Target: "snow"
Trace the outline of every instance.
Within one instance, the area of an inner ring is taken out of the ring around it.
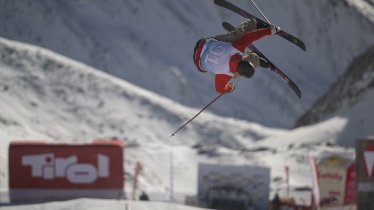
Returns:
[[[355,139],[359,136],[364,137],[368,136],[373,135],[374,113],[371,111],[374,103],[374,92],[371,88],[371,90],[362,95],[360,99],[357,100],[360,101],[348,110],[344,109],[340,111],[339,115],[343,116],[347,119],[349,119],[349,121],[342,131],[339,135],[338,140],[338,144],[350,147],[354,146],[354,141],[351,139]]]
[[[6,206],[1,208],[5,210],[27,210],[31,209],[36,210],[41,210],[45,209],[52,210],[100,210],[104,209],[119,210],[145,210],[149,209],[156,210],[198,210],[202,208],[183,206],[185,205],[178,205],[169,203],[159,202],[139,202],[119,200],[109,200],[87,199],[76,199],[76,200],[60,202],[52,202],[44,204],[23,205],[17,206]]]
[[[10,141],[22,139],[40,139],[58,142],[84,142],[96,139],[107,139],[116,138],[124,140],[126,144],[127,164],[126,168],[132,168],[136,160],[144,160],[145,176],[143,183],[149,191],[163,191],[168,185],[167,175],[169,166],[160,163],[168,162],[170,133],[199,110],[186,107],[171,100],[133,85],[110,75],[42,48],[15,42],[0,38],[0,54],[3,58],[0,66],[1,72],[0,83],[4,88],[0,95],[2,102],[0,112],[2,128],[0,132],[3,140],[1,149],[2,171],[5,171],[8,145]],[[213,145],[219,143],[230,149],[239,149],[253,140],[284,131],[264,127],[260,125],[239,120],[221,118],[214,114],[207,112],[172,139],[176,149],[175,161],[181,170],[196,171],[197,153],[189,147],[197,143]],[[192,194],[196,189],[194,184],[187,187],[177,185],[176,189]],[[188,179],[192,175],[181,173],[182,178]],[[195,156],[196,162],[185,162],[187,156],[191,161]],[[224,127],[230,133],[222,132]],[[6,172],[3,177],[7,183]]]
[[[347,0],[348,3],[354,7],[357,8],[358,11],[362,13],[372,21],[374,21],[374,2],[371,0]]]
[[[326,151],[353,152],[353,140],[371,134],[374,117],[371,111],[374,97],[372,88],[360,97],[357,104],[348,106],[317,124],[291,130],[285,129],[323,93],[355,56],[374,43],[374,30],[368,1],[305,1],[258,1],[259,5],[269,18],[286,30],[306,41],[308,52],[303,52],[281,39],[270,37],[256,44],[263,52],[300,85],[304,95],[302,100],[298,100],[276,76],[266,71],[260,71],[251,81],[239,80],[235,92],[222,98],[171,139],[170,134],[194,115],[215,96],[212,78],[192,70],[191,51],[195,40],[203,36],[224,32],[218,26],[223,20],[238,24],[241,19],[235,15],[214,6],[211,1],[136,1],[126,0],[121,2],[93,1],[30,1],[0,2],[0,36],[12,39],[0,38],[0,192],[8,192],[8,144],[14,140],[46,140],[52,142],[86,142],[96,139],[119,139],[125,142],[126,194],[130,192],[134,166],[137,160],[144,166],[139,181],[139,188],[149,193],[152,200],[164,201],[169,187],[169,155],[172,148],[174,160],[174,190],[179,202],[183,202],[184,196],[197,194],[197,167],[199,163],[208,163],[263,166],[271,168],[271,199],[276,192],[285,195],[285,166],[290,167],[291,195],[296,197],[298,203],[310,204],[310,192],[298,192],[295,188],[312,186],[311,173],[308,156],[312,153],[317,155]],[[142,209],[196,209],[191,207],[153,202],[149,203],[125,201],[85,199],[71,201],[8,207],[3,209],[92,209],[115,208]],[[348,25],[354,36],[346,36]],[[236,1],[240,5],[249,10],[248,4]],[[0,201],[6,201],[7,197],[1,196]],[[286,19],[282,18],[285,14],[290,17]]]
[[[243,19],[236,14],[214,5],[213,1],[187,1],[155,0],[133,1],[129,0],[108,2],[100,0],[88,1],[77,0],[57,1],[9,1],[0,5],[0,36],[45,47],[74,59],[88,64],[113,75],[190,107],[199,108],[215,95],[212,75],[203,75],[195,70],[192,60],[192,49],[199,38],[226,32],[220,27],[221,21],[227,21],[237,26]],[[211,111],[221,116],[238,118],[274,127],[289,128],[293,123],[329,86],[342,73],[353,58],[374,43],[374,27],[370,16],[373,6],[369,1],[359,0],[327,1],[323,0],[309,1],[296,1],[290,0],[280,1],[264,0],[256,2],[269,19],[286,31],[302,39],[307,47],[306,53],[278,36],[268,37],[256,42],[256,46],[270,59],[299,85],[303,93],[303,97],[300,101],[278,77],[269,71],[259,70],[251,80],[241,79],[236,81],[236,91],[224,100],[211,107]],[[249,1],[237,0],[232,2],[260,17],[259,13]]]
[[[164,200],[169,186],[169,151],[171,143],[174,156],[174,191],[179,197],[179,202],[183,202],[184,196],[197,194],[197,163],[208,163],[267,166],[272,169],[272,188],[271,197],[276,191],[284,192],[284,166],[289,166],[291,171],[291,187],[311,186],[310,168],[307,162],[307,154],[312,151],[325,151],[327,142],[335,142],[348,122],[346,118],[336,117],[317,125],[290,130],[268,128],[258,124],[232,118],[224,118],[207,111],[202,114],[188,126],[174,137],[169,137],[173,130],[199,111],[146,90],[81,63],[72,60],[45,49],[0,38],[0,55],[2,59],[0,66],[0,83],[3,88],[0,94],[1,102],[0,117],[0,134],[2,138],[1,157],[1,183],[7,183],[7,150],[9,142],[13,140],[47,140],[53,142],[84,142],[96,139],[108,139],[115,138],[123,140],[127,146],[125,150],[127,175],[126,192],[131,190],[131,178],[136,161],[141,161],[144,169],[140,178],[140,189],[147,191],[156,200]],[[199,155],[198,149],[194,149],[193,145],[201,145],[207,151],[206,155]],[[2,191],[7,191],[7,185],[1,184]],[[303,202],[309,202],[308,197],[302,196]],[[269,149],[262,151],[255,151],[260,147]]]

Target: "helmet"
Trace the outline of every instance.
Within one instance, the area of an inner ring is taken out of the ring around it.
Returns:
[[[253,66],[250,62],[242,60],[243,61],[240,61],[237,67],[237,73],[242,76],[248,78],[252,77],[255,71],[254,67]]]
[[[197,69],[202,72],[207,72],[203,70],[202,69],[200,65],[200,55],[204,45],[206,41],[207,40],[203,38],[203,39],[198,40],[196,43],[194,50],[193,57],[194,63]]]

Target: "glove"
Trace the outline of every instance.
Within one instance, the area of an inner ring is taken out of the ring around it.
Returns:
[[[235,88],[235,84],[231,83],[227,83],[225,86],[225,91],[228,93],[233,92]]]
[[[271,24],[273,25],[270,26],[271,32],[272,36],[273,35],[279,32],[281,29],[279,26]]]

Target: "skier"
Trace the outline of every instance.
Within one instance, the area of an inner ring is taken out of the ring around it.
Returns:
[[[235,85],[228,82],[233,78],[241,76],[248,78],[252,77],[257,67],[260,66],[266,68],[270,67],[266,60],[259,57],[256,53],[250,52],[245,52],[245,48],[255,41],[258,40],[267,35],[272,35],[280,31],[279,27],[275,25],[268,27],[262,23],[257,21],[253,18],[244,21],[233,31],[229,33],[201,39],[197,41],[194,51],[193,59],[197,69],[202,72],[210,72],[215,74],[215,88],[218,93],[227,93],[231,92],[235,89]]]

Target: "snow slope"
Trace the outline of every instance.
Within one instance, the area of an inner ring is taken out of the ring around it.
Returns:
[[[57,142],[79,142],[90,141],[94,139],[108,139],[115,138],[124,140],[127,146],[126,152],[128,164],[127,168],[132,168],[136,160],[144,161],[145,174],[144,183],[148,190],[161,190],[167,183],[167,164],[160,164],[168,161],[169,153],[169,139],[181,150],[175,155],[176,163],[183,162],[179,166],[181,170],[196,167],[197,157],[195,162],[186,161],[185,156],[196,156],[195,152],[190,146],[196,143],[218,145],[230,149],[237,149],[251,145],[252,141],[264,137],[284,132],[239,120],[222,118],[208,112],[203,114],[201,118],[193,123],[178,135],[170,139],[170,134],[187,119],[195,114],[198,110],[186,107],[171,100],[143,89],[83,64],[74,61],[41,48],[18,43],[0,38],[0,98],[2,102],[0,106],[0,123],[2,180],[6,175],[7,149],[10,141],[20,139],[42,139]],[[191,174],[180,174],[181,177],[188,178]],[[184,185],[180,189],[186,189]]]
[[[303,115],[296,123],[296,126],[303,126],[326,120],[332,117],[339,116],[343,117],[349,120],[345,130],[338,139],[339,145],[354,146],[354,141],[351,140],[358,137],[364,137],[373,134],[374,114],[371,110],[374,104],[374,59],[374,45],[366,51],[366,52],[359,56],[352,62],[347,70],[332,86],[322,97],[317,100],[310,110]]]
[[[85,142],[94,139],[118,138],[126,143],[126,192],[129,193],[135,162],[140,161],[144,168],[140,178],[140,189],[150,193],[153,199],[162,199],[169,187],[169,159],[170,145],[172,145],[174,157],[174,190],[180,200],[185,195],[195,195],[197,188],[197,168],[199,162],[210,163],[269,166],[272,170],[271,197],[277,192],[284,192],[285,187],[284,166],[290,167],[292,189],[311,186],[310,170],[307,159],[310,152],[317,153],[328,150],[347,151],[353,150],[338,147],[330,148],[347,124],[347,119],[337,117],[316,125],[292,131],[268,128],[261,125],[233,118],[223,118],[208,111],[203,114],[172,139],[168,137],[175,129],[198,111],[136,86],[81,63],[42,48],[1,38],[0,43],[0,123],[1,149],[0,153],[1,191],[7,191],[7,166],[7,151],[9,142],[13,140],[47,140],[53,142]],[[299,192],[292,191],[301,203],[309,203],[307,199],[310,195],[303,195]]]
[[[46,209],[51,210],[100,210],[104,209],[119,210],[148,210],[146,209],[159,210],[201,210],[201,208],[182,206],[184,205],[177,205],[169,203],[154,202],[124,201],[109,200],[87,199],[79,199],[75,200],[62,202],[54,202],[43,204],[26,205],[2,207],[2,209],[7,210],[27,210],[31,209],[36,210],[42,210]]]
[[[76,0],[56,1],[43,0],[37,1],[30,0],[20,1],[5,0],[0,2],[0,36],[45,47],[124,79],[134,84],[186,105],[198,108],[215,96],[211,75],[202,75],[195,70],[192,61],[192,49],[196,40],[203,36],[208,36],[224,32],[220,25],[223,20],[238,24],[242,19],[236,15],[214,5],[212,1],[194,1],[152,0],[134,1],[130,0],[116,1],[95,0],[91,1]],[[235,117],[267,125],[279,127],[291,127],[294,122],[329,86],[344,70],[355,56],[374,43],[373,8],[372,1],[360,0],[327,1],[323,0],[307,1],[296,1],[290,0],[278,1],[264,0],[257,2],[271,21],[279,25],[285,30],[301,38],[307,44],[307,52],[302,51],[278,37],[270,37],[256,43],[260,50],[299,84],[303,92],[303,99],[299,100],[293,94],[275,75],[266,71],[259,71],[251,81],[241,79],[237,81],[237,90],[211,108],[214,113],[224,116]],[[233,2],[259,16],[261,16],[248,1],[237,0]]]

